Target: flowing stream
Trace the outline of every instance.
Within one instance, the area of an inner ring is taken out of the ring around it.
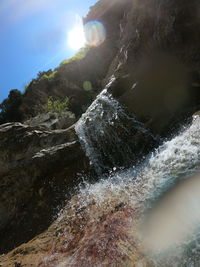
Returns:
[[[193,175],[200,173],[200,117],[196,115],[190,125],[182,129],[177,136],[165,142],[157,149],[146,157],[141,163],[128,168],[111,173],[104,178],[102,175],[100,181],[94,184],[87,183],[80,190],[79,199],[80,206],[87,206],[93,199],[99,207],[106,203],[112,204],[113,199],[119,199],[130,206],[139,207],[142,219],[149,210],[154,209],[155,203],[159,203],[161,197],[180,181],[188,180]],[[128,142],[124,142],[118,134],[115,127],[110,131],[107,132],[107,127],[113,126],[117,123],[126,134],[125,137],[130,138],[127,125],[121,122],[125,121],[131,122],[139,131],[146,133],[143,125],[134,119],[127,116],[116,100],[112,99],[104,89],[97,99],[83,116],[77,125],[76,130],[82,144],[85,149],[87,154],[98,173],[102,173],[102,170],[108,169],[110,166],[105,166],[103,158],[106,156],[111,161],[114,168],[120,165],[115,156],[116,154],[123,160],[119,163],[125,162],[131,158],[134,151]],[[182,198],[178,199],[178,204],[187,203],[179,207],[179,211],[183,211],[178,219],[171,224],[170,212],[165,217],[165,223],[159,228],[159,221],[155,224],[154,235],[155,239],[151,240],[150,245],[154,244],[153,250],[148,256],[153,262],[153,266],[200,266],[199,253],[198,232],[197,225],[200,224],[200,212],[197,210],[200,205],[200,183],[196,187],[196,194],[191,192],[185,191],[184,196],[189,197],[188,201]],[[178,228],[183,230],[179,233],[184,237],[176,244],[177,237],[173,231],[177,231]],[[111,147],[115,147],[114,154],[107,154]],[[164,237],[157,244],[156,234]],[[172,238],[166,242],[165,232]],[[173,226],[168,230],[169,224]],[[180,227],[176,227],[178,222]],[[171,205],[177,205],[176,202]]]

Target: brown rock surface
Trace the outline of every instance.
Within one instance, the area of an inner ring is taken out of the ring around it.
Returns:
[[[0,257],[0,261],[3,266],[24,266],[81,266],[85,267],[94,266],[114,266],[118,267],[125,266],[150,266],[148,261],[145,259],[138,242],[136,231],[138,212],[137,208],[131,207],[115,198],[109,202],[99,205],[93,201],[87,204],[87,206],[80,205],[81,198],[77,196],[72,199],[63,212],[58,220],[45,232],[26,244],[24,244],[7,254]]]

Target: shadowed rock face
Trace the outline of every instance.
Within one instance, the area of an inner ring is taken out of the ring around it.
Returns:
[[[199,69],[200,61],[199,54],[200,22],[199,18],[200,6],[199,2],[195,0],[189,1],[174,1],[176,0],[164,1],[151,0],[149,1],[144,0],[142,1],[132,1],[132,7],[126,15],[123,25],[122,36],[120,42],[121,49],[117,56],[118,60],[115,65],[115,75],[117,78],[116,83],[109,89],[113,94],[126,108],[129,112],[134,114],[137,118],[151,128],[154,133],[163,135],[167,135],[168,130],[198,109],[200,97],[199,93],[200,79]]]
[[[85,170],[88,166],[88,162],[75,134],[73,127],[66,130],[59,130],[55,131],[47,130],[43,130],[19,123],[10,123],[0,126],[0,148],[1,152],[0,157],[0,216],[0,251],[4,252],[29,239],[46,228],[52,220],[52,216],[56,213],[56,207],[62,203],[70,193],[73,188],[78,182],[78,178],[74,181],[76,172]]]

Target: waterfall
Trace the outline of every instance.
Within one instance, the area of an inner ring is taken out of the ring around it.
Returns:
[[[80,190],[79,201],[80,206],[87,206],[91,201],[95,201],[96,205],[100,207],[105,204],[109,206],[113,205],[114,199],[132,206],[139,208],[141,214],[143,214],[154,202],[159,201],[159,197],[165,192],[175,185],[178,181],[187,179],[192,175],[200,172],[200,118],[198,115],[189,126],[183,128],[181,132],[177,136],[166,142],[150,155],[140,164],[118,172],[111,174],[106,179],[102,178],[97,184],[87,184]],[[194,236],[187,241],[185,246],[185,242],[168,254],[167,259],[153,258],[154,262],[153,266],[200,266],[198,265],[191,265],[197,262],[200,264],[200,260],[194,260],[189,257],[195,251],[199,251],[199,243],[195,241],[197,238],[198,234],[195,234],[195,239]],[[192,242],[195,242],[197,248],[191,247]],[[190,229],[194,225],[189,225]],[[188,209],[188,214],[191,212]],[[191,209],[194,207],[188,207]],[[186,212],[185,216],[188,216]],[[196,259],[196,253],[194,257]]]
[[[107,90],[115,80],[113,76],[106,88],[98,95],[96,99],[77,123],[75,130],[86,153],[89,158],[91,163],[95,168],[98,174],[111,169],[112,168],[124,167],[129,165],[138,158],[142,158],[145,148],[148,152],[158,140],[149,130],[145,128],[143,124],[127,114],[117,100],[115,100]],[[139,143],[136,139],[138,134],[143,135],[143,144]]]
[[[134,161],[137,149],[134,139],[138,132],[148,137],[151,142],[157,140],[143,125],[134,118],[129,116],[115,99],[108,93],[106,88],[89,108],[79,121],[76,127],[76,131],[89,159],[99,175],[100,181],[94,184],[86,183],[80,186],[79,200],[78,205],[85,208],[90,206],[94,202],[97,208],[107,207],[108,210],[112,210],[114,205],[122,203],[137,210],[137,214],[141,221],[145,218],[149,211],[153,210],[162,200],[163,195],[177,185],[181,181],[187,181],[194,175],[200,173],[200,116],[195,116],[191,124],[183,127],[181,131],[170,140],[166,141],[159,147],[144,158],[141,152],[142,161],[138,162]],[[200,202],[198,198],[198,188],[196,188],[194,197],[192,192],[184,192],[188,198],[188,204],[185,199],[179,199],[179,203],[173,203],[174,206],[180,207],[180,211],[176,212],[173,218],[169,218],[168,213],[165,216],[165,227],[167,227],[173,219],[174,225],[172,224],[169,229],[166,228],[166,233],[165,238],[169,234],[168,243],[173,244],[172,248],[158,249],[160,243],[156,244],[151,243],[152,249],[157,250],[147,256],[153,262],[151,266],[184,266],[188,267],[193,266],[200,266],[200,259],[198,256],[200,246],[198,240],[199,232],[196,226],[200,224],[200,214],[197,205]],[[153,240],[152,238],[151,242],[158,240],[162,234],[162,225],[155,223]],[[173,237],[180,231],[184,238],[175,245]],[[114,172],[111,171],[105,176],[101,174],[106,170],[110,170],[114,167]],[[125,166],[125,168],[116,171],[116,167]],[[180,228],[178,223],[181,217],[182,223]],[[143,238],[141,233],[139,242],[143,242]],[[187,237],[183,230],[189,233]],[[111,79],[110,86],[115,79]],[[179,214],[180,218],[175,217]],[[184,206],[181,202],[186,203]]]

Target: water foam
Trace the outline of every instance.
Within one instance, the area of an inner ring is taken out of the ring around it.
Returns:
[[[200,172],[200,117],[195,117],[192,124],[187,128],[182,130],[180,134],[171,140],[166,142],[148,157],[148,159],[139,166],[134,166],[126,170],[117,172],[113,175],[111,174],[109,178],[103,179],[99,182],[95,184],[87,184],[85,189],[82,190],[82,194],[91,194],[99,201],[104,198],[110,193],[117,195],[120,195],[122,191],[130,195],[128,192],[139,188],[140,194],[142,196],[143,200],[153,198],[160,195],[176,182],[177,180],[187,178],[189,175]]]

